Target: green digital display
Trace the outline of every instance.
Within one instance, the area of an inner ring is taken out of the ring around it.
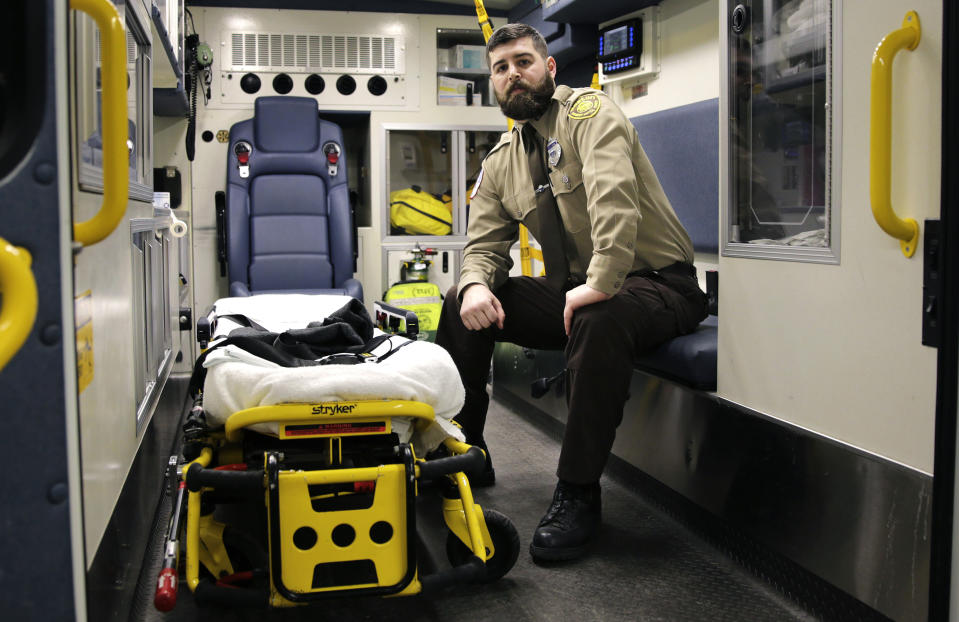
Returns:
[[[604,46],[603,55],[606,56],[623,51],[629,47],[628,34],[628,25],[624,25],[607,32],[604,36]]]

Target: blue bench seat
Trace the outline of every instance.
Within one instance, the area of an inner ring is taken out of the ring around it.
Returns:
[[[639,370],[679,382],[696,389],[707,391],[715,391],[717,382],[717,352],[718,316],[709,315],[693,333],[675,338],[663,344],[654,351],[635,360],[635,367]]]
[[[719,253],[718,164],[719,100],[714,98],[640,116],[631,119],[641,142],[677,215],[687,230],[697,253]],[[636,361],[636,369],[673,380],[695,389],[714,391],[716,386],[718,318],[710,315],[693,333],[672,340]]]

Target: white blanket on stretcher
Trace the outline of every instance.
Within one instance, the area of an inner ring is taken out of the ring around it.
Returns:
[[[351,365],[334,364],[304,367],[283,367],[231,345],[218,348],[209,354],[204,363],[207,373],[203,389],[203,406],[211,423],[222,424],[233,412],[257,406],[290,403],[315,403],[372,399],[414,400],[429,404],[435,411],[435,423],[416,435],[410,419],[397,417],[393,419],[393,429],[403,442],[411,441],[417,454],[422,456],[449,436],[463,441],[462,431],[450,421],[462,408],[465,394],[457,369],[445,349],[429,342],[415,341],[404,346],[380,362]],[[344,305],[348,297],[280,294],[222,299],[215,304],[216,315],[242,314],[271,331],[305,327],[309,322],[321,320]],[[375,349],[372,354],[381,356],[408,340],[395,335]],[[256,430],[276,434],[276,424],[263,424]],[[229,331],[219,325],[214,333],[220,337]]]

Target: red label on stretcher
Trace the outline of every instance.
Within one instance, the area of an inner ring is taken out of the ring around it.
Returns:
[[[337,422],[339,423],[287,425],[283,426],[283,437],[312,436],[334,436],[356,434],[374,434],[387,432],[386,422]]]

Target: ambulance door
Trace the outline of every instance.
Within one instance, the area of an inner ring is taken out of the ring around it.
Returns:
[[[4,459],[4,475],[0,482],[0,503],[4,515],[0,538],[0,585],[4,619],[85,619],[84,557],[80,510],[75,361],[73,342],[72,269],[68,150],[66,32],[67,2],[39,1],[6,3],[3,9],[4,35],[0,40],[0,296],[0,451]]]
[[[931,245],[926,240],[940,217],[943,3],[938,0],[843,2],[836,0],[729,0],[721,3],[721,45],[728,61],[721,113],[721,195],[720,318],[717,394],[723,399],[878,458],[889,469],[909,468],[918,481],[932,481],[936,411],[937,349],[931,345],[924,283]],[[890,559],[906,561],[901,576],[922,577],[928,569],[931,490],[927,487],[894,506],[909,513],[905,535],[893,546],[897,533],[889,530],[887,551],[857,551],[858,567],[848,568],[828,558],[809,560],[830,581],[895,618],[925,611],[927,599],[906,581],[882,586],[873,579]],[[897,498],[890,479],[878,478],[879,488],[849,498],[843,508],[832,508],[846,517],[862,517],[863,531],[893,529],[867,513],[871,501]],[[873,68],[874,53],[887,36],[878,73]],[[883,106],[885,85],[891,85],[890,106]],[[910,218],[917,226],[897,224]]]

